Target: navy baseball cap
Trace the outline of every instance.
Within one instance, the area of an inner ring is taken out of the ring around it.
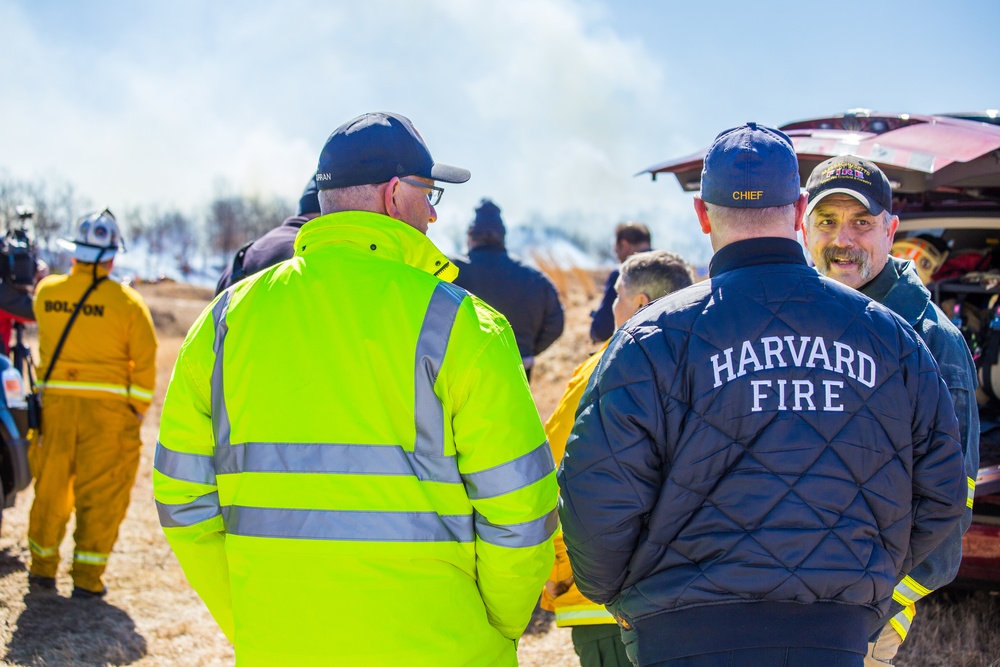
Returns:
[[[797,156],[790,139],[781,131],[750,122],[745,125],[727,130],[718,135],[704,159],[701,181],[701,198],[708,203],[731,208],[762,208],[788,205],[797,201],[801,193]]]
[[[425,143],[408,118],[394,113],[367,113],[352,119],[335,130],[328,138],[321,153],[315,178],[319,190],[387,182],[394,177],[417,176],[452,183],[463,183],[472,176],[468,170],[441,164],[435,164]]]
[[[817,204],[826,196],[837,193],[849,195],[859,201],[873,216],[892,209],[892,193],[890,184],[886,176],[878,166],[863,158],[850,155],[844,155],[828,159],[815,168],[807,181],[806,188],[810,195],[805,214],[810,214]]]
[[[301,216],[314,213],[317,214],[321,212],[318,197],[318,190],[316,180],[314,175],[310,180],[305,187],[299,201],[296,214],[297,216]]]

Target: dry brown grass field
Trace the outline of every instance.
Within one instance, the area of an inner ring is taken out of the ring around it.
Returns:
[[[210,291],[172,284],[139,286],[150,306],[160,338],[157,396],[142,429],[144,450],[128,513],[108,568],[108,597],[98,602],[69,599],[72,584],[67,572],[73,544],[67,539],[62,546],[63,567],[58,576],[59,596],[28,593],[26,565],[29,559],[26,536],[27,515],[33,496],[30,489],[19,496],[15,507],[4,512],[0,544],[0,656],[3,665],[42,667],[108,665],[134,665],[144,667],[234,665],[234,652],[199,599],[189,587],[158,526],[151,490],[151,469],[162,399],[182,339],[187,329],[210,298]],[[914,625],[914,636],[896,663],[909,667],[1000,667],[1000,599],[985,593],[946,595],[923,604]],[[546,418],[553,409],[573,368],[595,349],[588,338],[589,314],[605,277],[580,270],[561,271],[553,265],[545,265],[561,291],[567,314],[566,334],[548,351],[539,357],[531,384],[541,417]],[[529,667],[569,667],[577,664],[568,629],[556,629],[548,613],[537,611],[519,647],[520,664]]]

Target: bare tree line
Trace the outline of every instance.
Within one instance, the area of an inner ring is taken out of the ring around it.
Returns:
[[[113,211],[122,229],[126,247],[144,247],[148,257],[147,275],[159,275],[165,267],[179,266],[184,273],[192,272],[197,257],[204,267],[227,259],[243,244],[260,236],[294,213],[294,204],[279,197],[266,198],[234,194],[224,185],[217,185],[214,198],[193,214],[172,205],[139,205]],[[41,257],[56,271],[68,269],[69,259],[60,252],[55,242],[58,237],[71,237],[75,221],[96,207],[79,195],[71,183],[53,179],[23,180],[0,171],[0,234],[5,234],[24,223],[17,210],[24,205],[33,209],[34,215],[26,227],[34,238]]]

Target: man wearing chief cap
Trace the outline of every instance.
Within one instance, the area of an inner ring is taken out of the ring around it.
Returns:
[[[862,666],[870,626],[886,615],[896,577],[920,561],[956,526],[966,498],[953,406],[932,358],[906,323],[855,291],[818,275],[807,263],[796,238],[806,207],[793,146],[782,132],[751,123],[721,133],[705,157],[701,192],[694,209],[715,250],[709,279],[650,304],[614,335],[581,402],[559,474],[563,531],[578,588],[588,597],[607,606],[620,625],[630,659],[642,666],[807,665],[811,667]]]
[[[525,629],[553,559],[556,493],[552,457],[522,371],[514,337],[502,315],[450,282],[457,270],[425,235],[443,190],[436,182],[462,183],[471,175],[465,170],[436,163],[409,120],[394,113],[369,113],[345,123],[328,138],[315,173],[322,216],[304,224],[296,238],[294,257],[225,289],[188,334],[165,400],[154,474],[154,490],[162,526],[188,578],[234,645],[240,665],[516,665],[515,641]]]
[[[846,155],[829,159],[814,169],[806,184],[809,197],[804,228],[804,238],[817,269],[825,275],[854,288],[895,312],[914,328],[936,360],[955,406],[965,467],[961,476],[968,489],[966,508],[960,524],[917,566],[902,576],[895,589],[888,624],[877,627],[869,647],[869,665],[889,664],[909,630],[917,600],[952,581],[958,571],[962,550],[962,536],[971,522],[972,502],[979,462],[979,419],[975,396],[977,378],[974,362],[962,334],[932,301],[914,263],[889,255],[899,218],[892,214],[892,192],[887,178],[878,166],[863,158]]]

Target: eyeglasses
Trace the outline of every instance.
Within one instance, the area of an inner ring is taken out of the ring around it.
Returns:
[[[400,178],[399,180],[418,188],[422,189],[429,190],[426,194],[427,200],[431,206],[437,206],[441,200],[443,193],[443,188],[432,185],[422,182],[409,180],[406,178]]]

